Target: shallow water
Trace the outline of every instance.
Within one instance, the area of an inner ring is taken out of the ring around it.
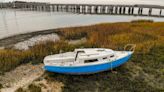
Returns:
[[[102,15],[82,15],[66,13],[47,12],[26,11],[10,10],[0,10],[0,39],[6,37],[22,33],[32,32],[42,30],[57,28],[75,26],[88,25],[97,23],[106,22],[118,22],[129,21],[137,19],[151,19],[155,21],[164,21],[164,18],[160,18],[144,17],[125,16],[120,16]]]

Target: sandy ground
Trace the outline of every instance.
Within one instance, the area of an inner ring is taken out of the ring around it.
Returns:
[[[55,80],[51,82],[49,81],[47,81],[47,79],[41,77],[42,80],[36,81],[35,81],[32,83],[39,86],[40,84],[41,90],[43,92],[62,92],[62,88],[64,85],[62,82],[56,81]],[[27,87],[23,88],[27,90]]]
[[[52,34],[42,35],[40,35],[36,36],[24,41],[16,43],[14,46],[15,49],[24,50],[30,49],[28,48],[30,47],[40,43],[41,42],[47,41],[51,41],[55,42],[60,40],[59,36],[57,34],[53,33]]]
[[[18,89],[18,88],[23,87],[27,85],[32,83],[35,80],[40,77],[44,74],[44,70],[42,69],[43,65],[43,64],[36,65],[26,64],[24,65],[22,65],[11,71],[6,73],[2,76],[0,76],[0,83],[3,84],[4,88],[1,89],[1,92],[13,92]]]

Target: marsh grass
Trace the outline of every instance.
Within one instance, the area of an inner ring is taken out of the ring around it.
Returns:
[[[68,51],[72,51],[76,48],[92,47],[92,45],[87,44],[83,43],[85,44],[72,45],[67,43],[69,42],[63,41],[56,42],[48,41],[46,42],[40,42],[40,44],[38,44],[30,48],[29,50],[23,51],[11,49],[8,49],[0,50],[0,74],[4,74],[3,73],[11,70],[22,64],[30,63],[35,64],[43,63],[43,60],[45,56],[58,53],[63,53]]]
[[[163,53],[164,47],[159,46],[155,46],[148,52],[146,54],[144,53],[139,53],[141,54],[135,53],[129,62],[113,70],[117,72],[116,73],[112,73],[110,70],[108,71],[103,72],[89,75],[74,76],[72,75],[66,75],[54,73],[46,72],[47,77],[46,79],[50,82],[56,81],[64,83],[64,85],[63,92],[163,92],[164,88],[163,90],[163,72],[164,62],[163,64],[164,56],[163,58],[164,52]]]
[[[42,92],[41,87],[38,86],[34,84],[30,84],[28,87],[29,91],[32,92]]]
[[[32,64],[36,64],[41,63],[43,62],[43,58],[47,55],[54,54],[54,53],[58,53],[58,49],[57,51],[58,48],[54,49],[56,48],[54,48],[55,44],[58,44],[58,42],[56,43],[49,41],[47,42],[42,42],[38,45],[36,45],[32,47],[31,48],[31,49],[25,51],[21,51],[12,49],[8,49],[0,50],[0,71],[1,73],[12,70],[13,69],[22,64],[25,64],[31,62]],[[64,45],[64,42],[63,43]]]
[[[97,91],[102,92],[162,92],[164,87],[163,81],[164,81],[163,77],[164,69],[163,71],[164,64],[163,59],[164,61],[164,23],[159,22],[145,21],[131,21],[133,22],[111,23],[105,23],[96,25],[81,27],[68,28],[62,29],[57,32],[63,38],[61,39],[65,41],[60,41],[55,43],[51,42],[44,42],[31,48],[30,50],[24,51],[12,50],[10,49],[0,50],[0,71],[5,72],[11,70],[20,65],[25,63],[32,62],[33,64],[37,64],[42,62],[44,57],[47,55],[58,53],[62,50],[62,52],[72,51],[76,48],[97,47],[110,48],[115,50],[122,49],[123,51],[123,46],[127,44],[137,44],[136,50],[130,61],[114,70],[118,73],[111,73],[111,71],[102,72],[97,74],[87,75],[83,76],[79,76],[65,75],[53,73],[45,73],[46,79],[50,82],[56,81],[63,82],[65,86],[64,85],[63,92],[93,92]],[[64,40],[72,40],[79,39],[85,37],[88,41],[82,44],[74,45],[67,44],[69,43]]]
[[[90,44],[91,46],[110,48],[117,50],[119,48],[119,49],[123,49],[124,48],[120,48],[127,44],[131,43],[137,45],[136,50],[130,61],[123,65],[113,70],[117,71],[117,73],[111,73],[111,71],[108,71],[100,73],[89,75],[74,76],[70,75],[65,75],[53,73],[46,73],[48,77],[47,79],[51,82],[54,80],[56,81],[63,82],[65,85],[63,89],[64,92],[162,92],[164,91],[163,76],[164,71],[163,70],[164,64],[163,59],[164,61],[164,34],[164,23],[155,23],[152,21],[145,21],[141,20],[137,21],[133,21],[130,23],[106,23],[84,27],[75,28],[72,28],[62,30],[62,34],[64,34],[64,40],[70,40],[70,38],[68,39],[67,36],[71,37],[76,35],[73,34],[80,34],[80,29],[84,30],[81,32],[86,32],[87,34],[86,36],[87,40],[86,44]],[[68,35],[69,30],[70,32],[71,30],[71,34],[69,34]]]

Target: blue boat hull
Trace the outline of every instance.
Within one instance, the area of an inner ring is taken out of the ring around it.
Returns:
[[[60,73],[69,74],[86,74],[95,73],[108,70],[114,68],[115,68],[123,64],[128,61],[131,56],[131,54],[127,56],[118,60],[112,62],[101,64],[96,65],[82,66],[72,66],[70,67],[66,66],[68,67],[62,66],[44,66],[45,70],[52,72]]]

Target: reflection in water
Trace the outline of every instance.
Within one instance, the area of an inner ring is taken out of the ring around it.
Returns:
[[[113,22],[130,21],[136,19],[152,19],[156,21],[164,21],[164,19],[162,18],[156,18],[142,17],[124,16],[120,16],[102,15],[81,15],[66,13],[47,12],[26,11],[10,10],[0,10],[0,38],[1,38],[17,34],[31,32],[41,30],[57,28],[62,27],[75,26],[92,24],[96,23],[105,22]]]

